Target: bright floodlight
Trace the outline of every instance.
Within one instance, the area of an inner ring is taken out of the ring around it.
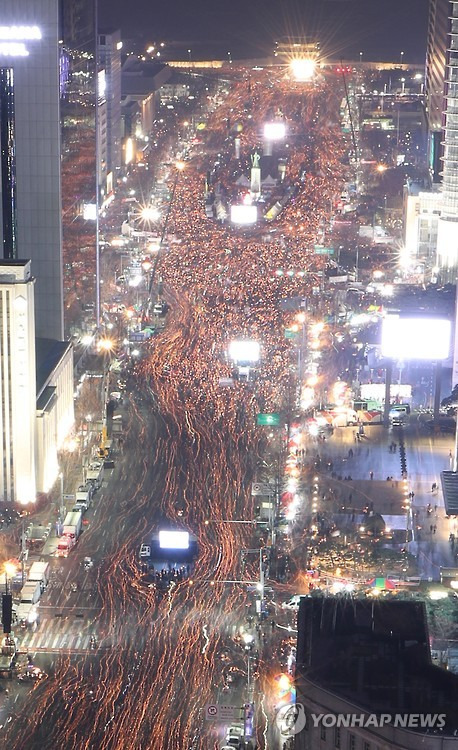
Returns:
[[[259,342],[251,340],[235,340],[229,343],[229,357],[236,363],[254,363],[259,361],[260,357],[260,346]]]
[[[96,204],[92,203],[84,203],[83,206],[83,219],[86,221],[91,221],[91,220],[95,221],[97,218],[97,208]]]
[[[286,130],[284,122],[271,122],[264,125],[264,136],[267,140],[272,141],[276,141],[285,139]]]
[[[167,531],[163,530],[159,532],[159,545],[161,549],[189,549],[189,532],[185,531]]]
[[[449,356],[451,332],[451,324],[449,320],[432,318],[407,318],[396,315],[388,315],[382,322],[382,355],[397,360],[427,360],[431,361],[444,360]]]
[[[246,225],[255,224],[257,220],[257,209],[256,205],[247,205],[243,204],[241,205],[232,205],[230,211],[231,221],[236,224]]]
[[[312,78],[315,72],[316,66],[316,62],[311,59],[295,59],[291,61],[290,66],[292,73],[294,77],[297,81],[304,81],[308,80]]]
[[[141,218],[145,221],[150,221],[155,222],[159,220],[160,216],[160,212],[157,207],[151,206],[145,206],[141,211]]]

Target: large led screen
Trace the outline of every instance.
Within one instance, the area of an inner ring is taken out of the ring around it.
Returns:
[[[256,205],[237,204],[235,205],[231,205],[230,214],[231,219],[232,223],[237,224],[247,225],[256,223],[257,219],[257,209]]]
[[[159,545],[161,549],[169,549],[173,550],[184,549],[189,549],[189,532],[183,531],[167,531],[163,530],[159,532]]]
[[[427,360],[432,361],[445,360],[449,356],[451,333],[451,322],[447,319],[415,317],[401,317],[397,315],[389,315],[382,321],[382,340],[381,345],[382,355],[396,360]]]
[[[251,340],[235,340],[229,343],[229,356],[234,362],[247,363],[254,363],[259,361],[260,355],[260,346],[259,342]]]

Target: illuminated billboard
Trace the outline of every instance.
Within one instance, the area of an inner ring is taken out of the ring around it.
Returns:
[[[276,141],[284,139],[286,134],[286,128],[284,122],[272,122],[264,124],[264,136],[267,140],[272,141]]]
[[[231,220],[234,224],[238,224],[245,225],[255,224],[257,220],[257,209],[256,205],[251,205],[241,204],[239,205],[232,205],[230,210],[230,214]]]
[[[451,333],[451,322],[446,319],[415,317],[402,317],[398,315],[389,315],[382,321],[382,337],[381,348],[383,356],[398,360],[427,360],[432,361],[445,360],[449,356]]]
[[[251,340],[235,340],[229,343],[229,356],[234,362],[247,363],[254,363],[259,361],[260,357],[260,346],[259,342]]]
[[[189,532],[185,531],[167,531],[163,530],[159,532],[159,545],[161,549],[178,550],[185,550],[189,548]]]

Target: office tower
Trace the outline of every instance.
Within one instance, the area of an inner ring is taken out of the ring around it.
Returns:
[[[103,196],[110,194],[114,186],[121,167],[121,56],[122,42],[119,30],[111,33],[99,33],[98,38],[98,63],[99,67],[98,80],[99,108],[105,110],[103,118],[100,110],[99,124],[100,152],[99,165],[103,164],[104,174],[100,176],[99,185]],[[105,129],[101,126],[104,120]]]
[[[31,261],[19,260],[0,260],[0,385],[1,389],[0,410],[0,438],[2,442],[0,466],[0,496],[3,502],[15,501],[26,504],[35,500],[36,488],[35,471],[35,434],[36,382],[34,319],[34,280],[31,275]]]
[[[56,339],[63,339],[63,308],[61,232],[59,89],[58,0],[2,0],[0,16],[0,83],[1,191],[0,249],[3,257],[13,259],[19,257],[31,259],[36,280],[35,299],[36,334]]]
[[[3,251],[0,256],[11,260],[17,256],[17,244],[16,225],[17,221],[16,210],[16,175],[15,142],[14,93],[14,83],[13,68],[0,68],[0,170],[2,205],[2,233]]]
[[[443,114],[444,108],[444,88],[446,64],[447,37],[449,28],[449,18],[450,0],[430,0],[427,39],[425,87],[429,142],[429,167],[434,182],[439,182],[442,166],[441,162],[444,118]]]
[[[442,188],[443,196],[438,231],[437,260],[444,280],[455,282],[458,268],[458,97],[458,0],[453,0],[449,4],[450,12],[447,45],[446,73],[444,91],[445,118],[444,127],[443,184]]]
[[[65,323],[68,330],[81,325],[82,306],[94,305],[96,297],[95,287],[97,244],[96,212],[97,194],[96,125],[96,71],[97,67],[96,32],[96,0],[60,0],[61,76],[62,182],[64,284],[66,303]]]

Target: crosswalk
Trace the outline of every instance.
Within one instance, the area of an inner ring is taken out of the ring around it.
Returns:
[[[28,651],[41,650],[54,651],[54,650],[77,651],[90,650],[90,640],[92,633],[89,631],[88,626],[84,621],[64,620],[43,617],[34,631],[33,628],[26,630],[22,638],[19,634],[19,649]]]

